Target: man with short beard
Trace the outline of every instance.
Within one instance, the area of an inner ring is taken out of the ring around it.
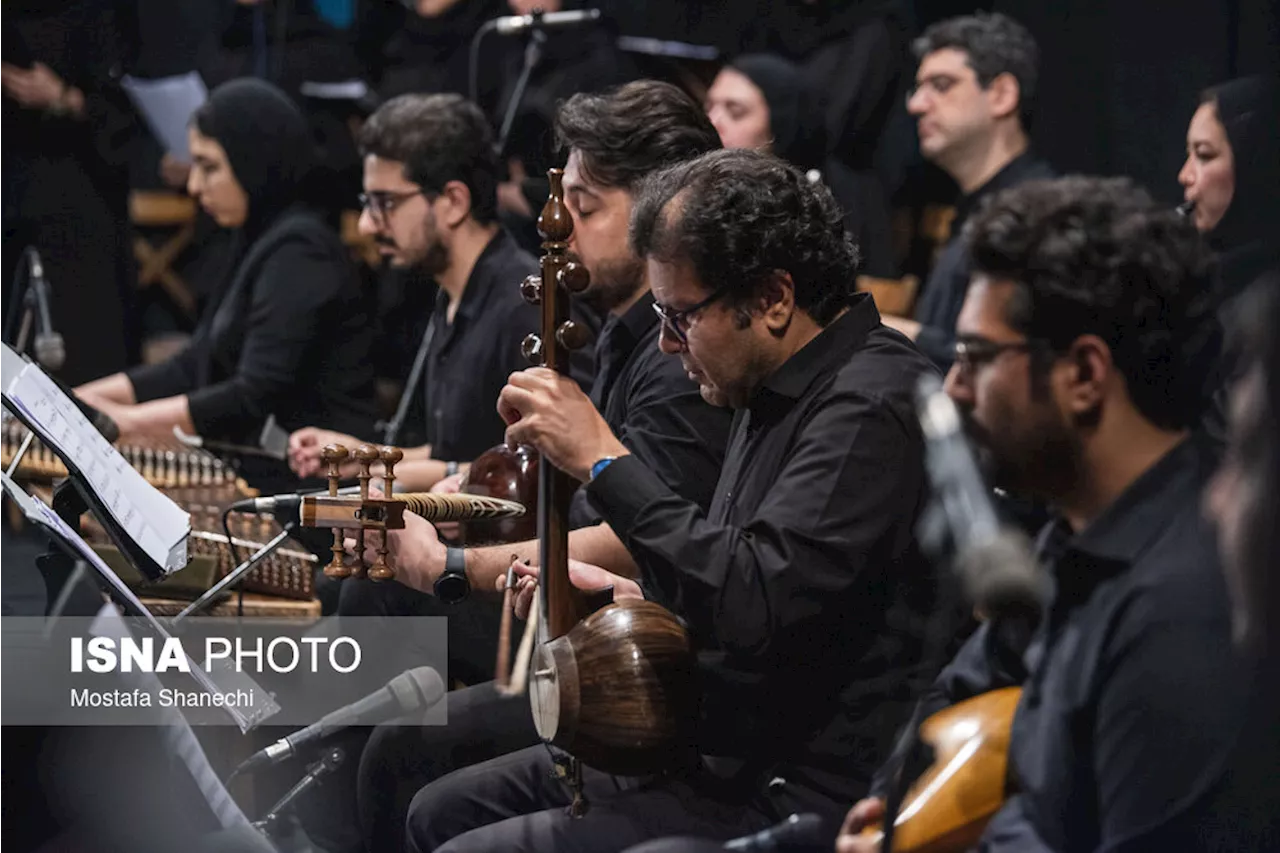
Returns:
[[[645,175],[720,147],[718,134],[697,104],[673,85],[654,81],[638,81],[604,94],[578,94],[561,105],[556,122],[557,143],[569,152],[563,185],[574,228],[569,250],[590,271],[591,283],[580,296],[607,318],[596,347],[597,372],[589,398],[627,449],[648,465],[673,492],[705,509],[710,507],[728,440],[732,414],[688,376],[680,360],[659,350],[659,321],[643,262],[629,249],[628,228],[635,193]],[[381,726],[375,732],[360,761],[360,811],[368,850],[401,850],[409,802],[418,789],[452,769],[538,742],[527,697],[502,698],[486,683],[448,694],[449,726]],[[422,559],[401,553],[438,576],[450,563],[462,567],[479,590],[492,590],[492,578],[505,574],[513,555],[537,561],[537,541],[484,548],[445,548],[430,523],[407,516],[410,527],[399,541]],[[574,504],[569,545],[572,558],[632,577],[637,570],[625,545],[579,492]],[[592,586],[591,577],[577,581]]]
[[[1001,687],[1022,687],[1008,745],[1009,796],[976,847],[984,851],[1113,851],[1160,826],[1214,782],[1241,723],[1246,679],[1232,647],[1227,590],[1220,568],[1214,531],[1201,514],[1201,494],[1215,466],[1215,447],[1194,429],[1208,404],[1208,376],[1218,342],[1207,263],[1192,226],[1125,179],[1075,178],[1025,183],[994,196],[967,229],[973,274],[957,324],[955,360],[945,384],[982,448],[993,485],[1048,502],[1057,516],[1037,538],[1037,555],[1052,583],[1038,626],[1021,615],[995,614],[973,634],[924,697],[925,714]],[[836,847],[838,853],[873,853],[881,844],[861,831],[884,814],[882,783],[850,811]],[[1186,839],[1141,850],[1187,849]]]
[[[510,372],[529,366],[519,347],[525,336],[539,327],[540,311],[521,297],[518,284],[539,266],[497,222],[497,165],[488,124],[480,109],[458,95],[404,95],[386,103],[364,124],[359,141],[364,161],[364,190],[360,232],[372,238],[393,267],[414,267],[433,277],[441,289],[430,322],[425,387],[427,406],[426,445],[405,449],[405,459],[397,468],[398,484],[406,490],[423,490],[467,467],[470,461],[503,440],[503,425],[494,408],[497,395]],[[290,465],[300,477],[324,474],[323,446],[335,442],[353,449],[362,439],[309,426],[292,434],[289,445]],[[586,388],[592,371],[590,349],[574,354],[574,375]]]

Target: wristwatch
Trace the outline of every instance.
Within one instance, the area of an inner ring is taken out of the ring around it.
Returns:
[[[594,481],[617,457],[610,456],[602,458],[593,464],[589,473],[589,482]]]
[[[465,567],[465,552],[462,548],[448,547],[446,553],[445,571],[437,578],[433,585],[433,592],[436,597],[447,604],[454,604],[459,603],[467,598],[470,592],[470,586]]]

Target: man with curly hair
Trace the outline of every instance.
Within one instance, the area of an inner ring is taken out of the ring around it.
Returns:
[[[589,499],[627,547],[640,570],[639,581],[611,576],[615,599],[644,596],[683,617],[699,654],[702,693],[696,752],[689,764],[652,779],[622,779],[585,769],[586,815],[568,817],[569,789],[551,776],[552,755],[543,745],[455,772],[419,792],[410,823],[410,844],[416,850],[613,851],[671,833],[724,839],[763,828],[799,809],[824,816],[826,843],[833,841],[845,805],[867,791],[875,758],[888,748],[916,693],[932,680],[924,652],[926,630],[941,597],[937,579],[916,546],[914,528],[926,498],[922,435],[914,411],[913,389],[921,374],[935,370],[924,355],[883,324],[869,295],[855,293],[857,257],[831,193],[776,158],[745,150],[711,152],[648,177],[639,193],[631,218],[631,245],[644,262],[663,327],[657,343],[713,398],[737,410],[728,452],[709,512],[677,494],[614,436],[586,396],[562,375],[538,367],[513,375],[498,401],[513,440],[532,444],[556,466],[585,482]]]
[[[1215,467],[1213,443],[1193,429],[1208,404],[1206,376],[1221,334],[1210,303],[1206,257],[1192,227],[1125,179],[1072,178],[1028,183],[995,196],[969,227],[974,273],[957,324],[956,358],[945,387],[966,417],[996,486],[1049,502],[1057,517],[1038,537],[1038,556],[1054,587],[1033,634],[1021,619],[994,617],[977,630],[925,695],[926,713],[999,687],[1022,686],[1009,747],[1009,799],[987,827],[980,850],[1109,851],[1163,823],[1214,781],[1240,721],[1245,680],[1232,644],[1229,604],[1212,526],[1201,513],[1201,495]],[[879,798],[860,801],[849,814],[836,850],[847,853],[880,849],[859,831],[884,811]]]

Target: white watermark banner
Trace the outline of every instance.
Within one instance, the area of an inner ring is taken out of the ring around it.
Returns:
[[[0,620],[0,655],[2,663],[2,725],[149,725],[170,723],[176,710],[191,725],[237,725],[244,731],[269,721],[271,725],[310,725],[325,715],[378,693],[400,674],[429,666],[447,684],[447,625],[444,617],[338,617],[307,623],[259,619],[191,618],[164,636],[143,620],[121,617],[105,628],[102,619],[6,617]],[[380,715],[411,716],[420,725],[446,724],[446,703],[389,689],[386,702],[378,706]]]

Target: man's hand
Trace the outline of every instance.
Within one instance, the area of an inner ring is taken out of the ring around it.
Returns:
[[[835,849],[836,853],[878,853],[881,849],[881,839],[877,836],[862,836],[862,831],[869,825],[881,819],[884,813],[884,802],[877,798],[866,798],[855,804],[848,813],[837,838]]]
[[[333,431],[310,427],[306,427],[293,432],[290,436],[288,446],[288,456],[290,468],[300,477],[327,476],[327,469],[322,458],[323,448],[329,444],[341,444],[351,451],[364,442],[352,436]],[[358,471],[358,463],[350,458],[340,468],[341,476],[352,476]]]
[[[589,479],[591,467],[602,458],[629,455],[627,449],[615,436],[590,400],[573,380],[547,368],[532,368],[511,375],[498,400],[498,411],[508,425],[507,443],[532,445],[555,466],[582,481]]]
[[[579,590],[591,592],[613,586],[613,600],[642,599],[643,595],[638,585],[634,581],[612,573],[600,567],[579,561],[569,559],[569,578],[572,585]],[[512,566],[517,576],[515,606],[516,616],[522,620],[527,619],[537,586],[539,568],[517,561]],[[505,577],[498,577],[496,586],[500,593],[505,589]]]
[[[366,531],[364,556],[366,565],[372,566],[377,557],[377,547],[381,536],[387,536],[388,560],[395,572],[395,580],[404,585],[428,594],[432,594],[435,580],[443,573],[446,557],[446,547],[440,542],[436,531],[430,522],[413,513],[404,512],[404,529],[384,532]],[[347,553],[352,559],[355,555],[356,539],[346,538],[344,544]],[[371,496],[381,497],[381,491],[370,489]]]
[[[48,109],[61,102],[68,93],[68,88],[62,79],[46,65],[36,62],[29,70],[7,63],[0,65],[0,83],[4,92],[24,107],[34,109]]]
[[[466,472],[459,472],[436,482],[430,489],[430,493],[449,494],[455,494],[460,492],[462,483],[466,477]],[[439,522],[435,526],[439,535],[452,540],[457,540],[461,529],[459,522]]]

